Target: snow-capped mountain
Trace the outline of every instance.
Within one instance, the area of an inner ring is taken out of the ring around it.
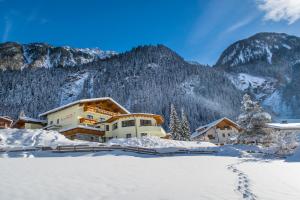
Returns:
[[[238,41],[228,47],[221,55],[216,64],[218,66],[225,66],[228,68],[232,68],[234,67],[248,64],[263,63],[270,65],[276,63],[281,62],[283,58],[288,58],[288,60],[292,60],[297,61],[300,59],[299,52],[300,42],[300,38],[282,33],[259,33],[255,35],[243,40]],[[297,54],[294,54],[296,50]]]
[[[116,52],[112,51],[105,51],[95,48],[96,49],[86,48],[72,48],[67,46],[63,47],[56,47],[43,43],[20,44],[12,42],[0,44],[0,69],[4,70],[7,69],[11,69],[15,70],[27,68],[27,67],[34,68],[38,68],[42,67],[47,68],[56,67],[77,66],[92,62],[98,59],[102,59],[110,57],[117,54]]]
[[[300,37],[292,36],[282,33],[259,33],[255,35],[243,40],[236,42],[228,47],[222,54],[216,63],[215,67],[226,72],[234,85],[243,92],[247,92],[251,94],[261,101],[264,106],[278,118],[300,118],[300,89],[295,87],[295,85],[299,85],[300,79],[294,75],[299,74],[300,51]]]
[[[0,70],[0,90],[0,115],[8,115],[16,118],[22,109],[29,117],[37,117],[40,113],[75,100],[94,97],[109,96],[113,98],[132,112],[148,112],[162,114],[166,119],[165,127],[167,127],[170,105],[173,102],[179,111],[183,108],[188,115],[192,129],[223,116],[235,119],[239,112],[241,98],[244,92],[250,93],[260,101],[265,108],[272,112],[274,117],[283,118],[300,118],[300,38],[284,34],[270,33],[259,33],[247,39],[236,42],[225,50],[214,67],[209,67],[199,64],[191,63],[186,61],[172,50],[162,45],[152,46],[140,46],[127,52],[118,54],[94,49],[78,49],[67,47],[54,47],[49,45],[36,43],[27,45],[22,45],[15,43],[0,44]]]
[[[38,68],[33,71],[30,67],[25,70],[10,70],[0,71],[0,115],[9,115],[13,117],[17,117],[20,111],[24,110],[26,115],[32,117],[36,117],[43,112],[78,99],[87,98],[109,96],[113,98],[132,112],[147,112],[161,114],[166,118],[165,128],[167,127],[169,114],[170,104],[174,103],[179,113],[183,108],[189,115],[190,121],[192,128],[211,121],[222,116],[227,116],[233,118],[238,114],[241,93],[223,73],[206,66],[191,64],[187,62],[177,54],[170,49],[162,45],[156,46],[141,46],[124,53],[119,54],[108,59],[95,61],[84,65],[80,67],[64,67]]]

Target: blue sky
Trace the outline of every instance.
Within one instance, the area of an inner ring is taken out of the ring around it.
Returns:
[[[65,45],[76,47],[98,47],[105,50],[114,50],[120,52],[128,50],[135,46],[145,44],[164,44],[177,52],[187,60],[194,60],[204,64],[214,64],[221,53],[226,47],[237,40],[242,39],[258,32],[282,32],[300,36],[300,7],[299,0],[150,0],[102,0],[0,0],[0,42],[15,41],[22,43],[43,42],[58,46]]]

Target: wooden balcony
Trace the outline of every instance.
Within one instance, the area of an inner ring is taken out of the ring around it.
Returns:
[[[84,118],[80,118],[79,121],[82,125],[83,124],[93,125],[97,123],[97,121],[93,119]]]
[[[84,106],[84,112],[91,112],[103,114],[111,116],[115,116],[119,114],[120,113],[116,113],[109,111],[106,110],[101,108],[102,107],[96,106],[98,107],[92,106]]]

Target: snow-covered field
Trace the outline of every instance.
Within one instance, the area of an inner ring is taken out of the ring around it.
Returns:
[[[185,199],[222,200],[236,200],[241,199],[254,200],[280,200],[284,199],[293,200],[300,200],[300,147],[293,156],[278,159],[262,156],[258,154],[248,154],[248,150],[260,150],[258,146],[232,145],[217,147],[211,143],[182,142],[153,138],[133,139],[112,140],[108,145],[133,146],[155,148],[211,148],[218,149],[219,153],[207,155],[186,155],[162,157],[117,151],[107,152],[56,153],[46,152],[24,152],[0,153],[0,199],[6,200],[10,199],[19,200],[50,200],[54,199],[75,200],[87,199],[92,200],[136,199],[153,200],[159,199],[180,200]],[[84,144],[95,145],[94,143],[70,141],[54,132],[19,130],[11,129],[6,131],[0,130],[0,148],[29,147],[44,145],[55,146],[65,144]]]
[[[69,155],[65,157],[30,158],[8,158],[0,159],[0,199],[20,199],[41,200],[64,199],[76,200],[89,199],[131,199],[165,199],[176,200],[189,199],[218,200],[222,199],[226,200],[245,199],[282,200],[282,199],[295,200],[300,199],[300,162],[250,160],[232,157],[214,156],[185,156],[163,157],[143,157],[128,155],[103,155],[91,154],[83,156],[73,157]]]

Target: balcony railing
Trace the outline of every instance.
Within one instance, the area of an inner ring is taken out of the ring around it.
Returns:
[[[118,113],[116,113],[102,109],[102,108],[91,106],[84,106],[84,112],[88,111],[89,112],[99,113],[112,116],[118,115]]]
[[[97,122],[96,120],[92,119],[84,118],[80,118],[79,121],[81,124],[95,125]]]

